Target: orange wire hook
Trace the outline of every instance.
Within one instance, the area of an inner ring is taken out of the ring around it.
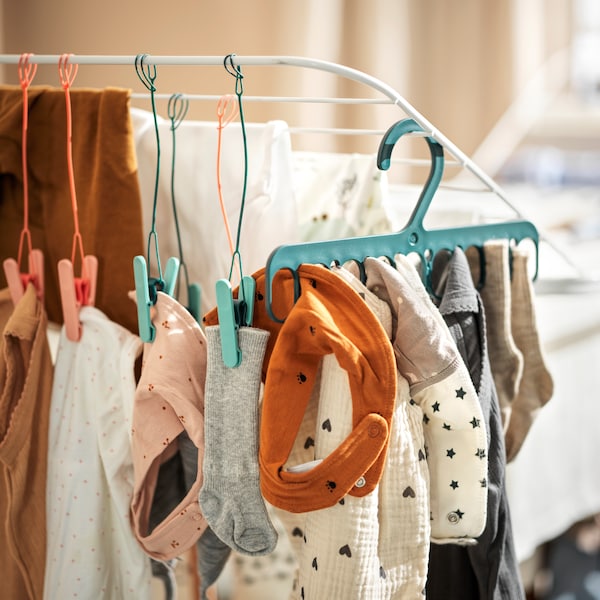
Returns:
[[[77,248],[81,257],[82,271],[82,277],[86,277],[82,236],[79,227],[78,207],[77,202],[72,153],[72,118],[70,92],[70,88],[77,74],[78,68],[78,64],[68,63],[72,54],[62,54],[59,59],[58,64],[59,77],[62,88],[65,92],[66,108],[67,148],[67,165],[72,209],[74,220],[74,232],[71,256],[71,262],[75,265],[75,256]]]
[[[95,302],[98,262],[96,256],[84,254],[82,238],[79,227],[79,221],[72,153],[72,120],[70,88],[77,74],[78,65],[68,63],[72,54],[64,54],[59,57],[58,67],[60,81],[65,92],[67,137],[66,142],[68,175],[74,224],[74,230],[71,260],[65,259],[59,260],[58,266],[59,284],[65,329],[68,339],[78,342],[82,333],[82,327],[79,317],[80,308],[85,305],[93,306]],[[75,255],[78,249],[81,259],[81,277],[75,277],[74,272]]]
[[[34,79],[37,69],[37,64],[33,64],[29,62],[30,58],[34,55],[31,53],[25,53],[20,56],[18,64],[18,73],[20,84],[22,91],[23,104],[22,123],[22,165],[24,204],[23,227],[20,235],[17,260],[20,269],[23,248],[25,237],[27,240],[28,256],[31,256],[32,250],[32,245],[31,236],[28,224],[29,222],[29,197],[28,182],[27,149],[28,113],[28,89]]]
[[[224,202],[222,190],[220,169],[221,165],[222,130],[230,123],[234,120],[238,113],[237,98],[231,94],[225,94],[217,101],[217,115],[218,123],[217,128],[218,132],[217,151],[217,183],[219,202],[222,215],[226,231],[228,242],[232,256],[234,252],[234,243]]]

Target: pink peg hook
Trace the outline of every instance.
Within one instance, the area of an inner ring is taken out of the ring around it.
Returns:
[[[78,71],[78,64],[69,62],[70,58],[74,55],[66,53],[60,56],[58,63],[59,79],[62,87],[66,90],[71,87]]]
[[[98,265],[97,258],[92,255],[85,255],[79,225],[79,221],[72,153],[72,120],[71,103],[69,90],[77,74],[78,64],[68,63],[72,54],[63,54],[59,59],[58,65],[59,77],[62,86],[65,92],[66,105],[67,149],[67,166],[74,224],[74,231],[71,255],[71,259],[61,259],[58,264],[59,284],[64,323],[67,337],[73,341],[78,341],[81,336],[82,329],[79,317],[79,311],[81,307],[86,305],[93,306],[95,302],[96,286]],[[74,273],[74,265],[77,252],[81,260],[81,277],[76,277]]]
[[[29,62],[33,54],[31,53],[24,53],[19,57],[18,68],[18,72],[20,84],[22,89],[28,88],[31,84],[35,76],[38,64]]]

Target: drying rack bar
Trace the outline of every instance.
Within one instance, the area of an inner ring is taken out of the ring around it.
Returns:
[[[520,218],[528,219],[509,199],[503,189],[467,155],[442,133],[399,93],[389,85],[379,79],[359,70],[329,61],[295,56],[251,56],[229,55],[234,66],[283,66],[304,68],[327,72],[362,84],[376,91],[403,110],[407,116],[415,120],[421,127],[426,135],[434,139],[446,149],[462,167],[476,177]],[[144,54],[144,64],[160,66],[224,66],[225,56],[161,55]],[[110,66],[135,66],[138,55],[86,55],[70,54],[68,62],[72,64]],[[32,54],[29,59],[30,63],[42,65],[58,65],[62,55],[54,55]],[[0,54],[0,64],[9,64],[18,65],[21,54]],[[561,254],[566,261],[578,271],[578,267],[564,253],[560,252],[548,238],[540,231],[540,237]]]
[[[361,105],[394,105],[393,101],[386,98],[377,99],[373,98],[352,98],[330,97],[287,96],[260,96],[244,94],[244,102],[290,103],[309,103],[332,104]],[[221,99],[223,95],[207,94],[186,94],[181,94],[185,99],[195,101],[217,101]],[[131,93],[131,99],[147,99],[151,96],[147,93]],[[155,93],[154,96],[156,100],[169,100],[172,94]]]
[[[232,55],[233,64],[241,66],[287,66],[313,69],[331,73],[365,85],[377,91],[399,107],[419,124],[426,134],[440,143],[460,164],[483,182],[489,189],[497,194],[518,216],[522,216],[520,212],[510,201],[498,184],[493,180],[450,140],[433,126],[424,116],[393,88],[384,82],[368,74],[356,69],[328,61],[294,56],[246,56]],[[160,66],[223,66],[226,56],[172,56],[144,55],[144,64]],[[136,55],[80,55],[72,54],[69,59],[69,63],[81,65],[98,65],[107,66],[114,65],[135,66]],[[58,64],[62,55],[41,55],[33,54],[28,61],[34,64]],[[21,55],[15,54],[0,55],[0,64],[18,64]]]

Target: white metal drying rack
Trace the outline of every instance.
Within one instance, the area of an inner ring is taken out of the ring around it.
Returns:
[[[398,106],[422,127],[426,135],[436,140],[451,154],[460,165],[472,173],[491,191],[497,194],[518,216],[523,217],[521,213],[510,201],[500,186],[451,141],[443,134],[392,87],[380,80],[361,71],[335,63],[322,60],[293,56],[241,56],[235,55],[231,58],[236,66],[287,66],[313,69],[332,73],[363,84],[377,91],[387,98],[390,103]],[[144,55],[144,63],[148,65],[165,66],[223,66],[225,56],[168,56]],[[133,55],[82,55],[72,54],[68,60],[70,64],[112,66],[123,65],[134,66],[137,57]],[[32,54],[29,63],[42,65],[57,64],[62,55],[42,55]],[[21,55],[15,54],[0,55],[0,64],[18,64]],[[348,103],[377,103],[377,100],[340,99]],[[322,98],[297,98],[287,99],[291,101],[323,102]],[[267,100],[266,96],[255,100]],[[331,98],[332,102],[339,100]]]
[[[282,66],[297,67],[328,72],[365,85],[375,90],[388,99],[388,103],[399,107],[422,127],[424,134],[434,139],[446,149],[462,167],[470,172],[481,181],[488,190],[494,193],[520,218],[527,218],[508,198],[502,188],[469,157],[442,133],[413,106],[393,88],[384,82],[359,70],[336,63],[322,60],[295,56],[244,56],[232,55],[233,64],[241,66]],[[224,66],[225,56],[214,56],[150,55],[146,54],[143,62],[148,65],[165,66]],[[83,55],[71,54],[68,61],[72,64],[85,65],[117,66],[121,65],[134,66],[136,62],[136,55]],[[286,99],[290,101],[320,102],[327,101],[349,103],[381,103],[381,101],[366,99],[330,99],[297,97]],[[30,63],[42,65],[58,64],[62,55],[50,55],[32,54],[29,59]],[[570,265],[579,273],[579,269],[563,251],[558,248],[540,230],[540,238],[545,241]],[[20,54],[0,54],[0,64],[19,64]],[[255,97],[255,100],[277,100],[277,97]]]

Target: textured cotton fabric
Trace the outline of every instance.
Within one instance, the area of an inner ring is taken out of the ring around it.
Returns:
[[[285,519],[299,559],[299,573],[292,598],[334,598],[363,599],[414,598],[422,597],[426,577],[430,530],[429,513],[428,472],[424,454],[422,410],[410,401],[408,384],[400,375],[385,467],[380,482],[373,492],[363,497],[345,496],[333,507],[298,515],[288,515]],[[352,405],[348,377],[333,355],[323,357],[318,394],[313,395],[317,410],[312,421],[313,454],[318,460],[328,455],[352,429]],[[391,316],[389,307],[371,293],[349,273],[336,269],[336,273],[353,286],[381,322],[387,334],[391,335]],[[308,446],[301,436],[297,441],[302,448]]]
[[[377,168],[375,154],[370,154],[297,151],[293,152],[294,191],[298,208],[298,224],[301,241],[331,240],[347,237],[356,237],[391,232],[393,229],[384,207],[387,191],[387,174]]]
[[[48,532],[44,598],[60,600],[84,595],[90,598],[150,598],[151,563],[135,539],[129,521],[129,509],[134,483],[131,443],[131,419],[133,395],[135,390],[134,363],[141,350],[141,341],[127,330],[109,319],[95,307],[85,306],[79,311],[83,334],[78,342],[69,341],[63,326],[60,336],[52,395],[48,444],[47,503]]]
[[[46,500],[45,496],[48,419],[53,371],[46,335],[47,319],[43,306],[36,297],[35,289],[30,283],[18,304],[14,308],[7,288],[0,291],[0,399],[0,545],[2,552],[0,567],[1,595],[7,598],[42,599],[46,550]]]
[[[485,272],[480,292],[487,318],[487,336],[490,364],[500,405],[505,431],[508,426],[513,402],[518,392],[523,372],[523,356],[516,344],[513,335],[512,319],[511,282],[509,246],[508,240],[491,240],[482,245],[485,261]]]
[[[512,252],[511,305],[513,338],[523,357],[523,372],[517,394],[512,403],[512,408],[505,437],[508,462],[512,461],[517,455],[540,409],[544,407],[552,396],[554,389],[552,376],[547,367],[538,332],[533,285],[528,270],[528,254],[522,249],[514,248]]]
[[[201,600],[206,600],[209,588],[215,583],[225,567],[231,553],[231,548],[219,539],[208,525],[196,544],[196,561],[199,578],[199,593]],[[198,450],[185,431],[178,435],[179,452],[185,485],[188,489],[193,486],[197,476],[198,468]]]
[[[269,332],[251,327],[241,327],[237,333],[241,355],[240,364],[235,367],[228,367],[223,363],[220,327],[214,326],[206,329],[208,353],[205,393],[205,450],[203,462],[203,482],[199,496],[202,511],[213,532],[224,542],[238,552],[256,556],[270,553],[274,550],[277,540],[277,534],[268,516],[266,507],[260,490],[258,455],[259,421],[259,401],[261,370]]]

